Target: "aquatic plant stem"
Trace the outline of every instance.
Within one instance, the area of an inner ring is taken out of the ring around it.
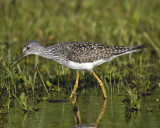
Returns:
[[[40,77],[41,80],[46,91],[47,95],[49,95],[48,91],[45,84],[43,79],[40,73],[38,66],[36,64],[36,68]]]

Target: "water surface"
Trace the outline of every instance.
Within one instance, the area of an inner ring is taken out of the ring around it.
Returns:
[[[108,99],[106,100],[103,99],[103,94],[99,92],[101,91],[99,88],[98,97],[94,88],[88,90],[91,92],[88,95],[80,94],[78,100],[76,104],[72,104],[72,102],[61,102],[57,103],[41,102],[38,105],[39,111],[35,112],[30,112],[24,113],[18,103],[14,104],[18,107],[10,108],[7,114],[2,116],[6,121],[0,124],[2,127],[17,128],[60,128],[83,127],[98,127],[102,128],[111,127],[143,127],[147,128],[152,127],[156,128],[160,127],[160,121],[159,123],[160,115],[160,103],[155,100],[159,98],[159,92],[155,90],[152,96],[142,97],[141,110],[137,112],[132,112],[126,111],[126,104],[122,102],[124,96],[120,96],[117,92],[113,93],[112,95],[108,94]],[[152,107],[154,111],[149,111]]]

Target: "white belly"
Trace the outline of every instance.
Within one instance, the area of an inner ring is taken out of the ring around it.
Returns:
[[[80,63],[75,62],[71,61],[68,62],[65,66],[66,66],[72,69],[81,70],[89,70],[89,71],[93,69],[94,66],[97,66],[107,61],[107,60],[102,59],[100,60],[94,61],[94,62]]]

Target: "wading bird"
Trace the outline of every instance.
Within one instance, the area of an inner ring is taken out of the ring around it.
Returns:
[[[144,48],[144,45],[130,46],[112,46],[101,44],[100,44],[93,42],[65,42],[56,44],[52,46],[46,47],[42,46],[38,41],[32,40],[30,41],[29,41],[25,44],[21,55],[14,60],[10,65],[11,65],[17,61],[17,63],[12,67],[14,68],[21,60],[24,57],[32,54],[41,56],[45,58],[53,60],[59,63],[60,64],[65,66],[69,68],[77,70],[77,76],[75,84],[71,94],[69,98],[72,99],[72,98],[78,87],[79,75],[79,71],[83,70],[87,70],[92,72],[92,73],[98,81],[101,87],[104,97],[105,98],[107,98],[107,96],[104,85],[100,79],[93,70],[94,67],[102,64],[106,62],[110,61],[114,58],[122,55],[134,52],[137,52]]]

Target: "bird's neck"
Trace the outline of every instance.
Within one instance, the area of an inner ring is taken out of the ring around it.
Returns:
[[[49,59],[56,60],[57,56],[55,53],[56,53],[55,50],[48,49],[50,48],[48,47],[43,47],[38,51],[38,55],[45,58]]]
[[[46,57],[48,53],[48,52],[46,48],[47,47],[40,46],[42,47],[38,49],[35,54],[45,58],[48,58]]]

